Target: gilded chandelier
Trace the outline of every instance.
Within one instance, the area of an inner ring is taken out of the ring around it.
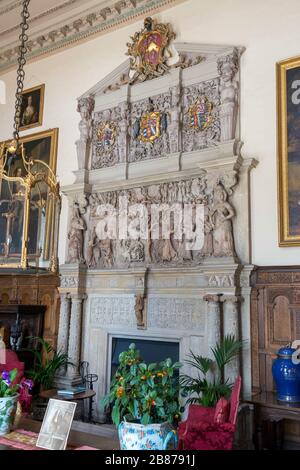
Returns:
[[[20,25],[21,29],[18,62],[13,141],[0,143],[0,268],[44,269],[56,272],[58,268],[58,260],[57,256],[58,244],[59,221],[61,202],[59,184],[54,173],[48,164],[41,159],[35,159],[26,153],[25,145],[20,142],[19,133],[22,96],[25,75],[24,68],[26,61],[28,34],[27,36],[29,15],[28,6],[31,0],[23,0],[22,5],[22,20]]]

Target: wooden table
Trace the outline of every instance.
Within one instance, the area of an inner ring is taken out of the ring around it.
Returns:
[[[71,397],[62,396],[57,394],[57,389],[52,389],[40,392],[39,396],[42,398],[47,399],[55,399],[67,401],[80,401],[81,403],[81,409],[82,421],[84,421],[84,400],[88,399],[89,401],[89,422],[91,422],[92,418],[92,406],[93,398],[96,394],[97,393],[93,390],[87,390],[82,393],[77,394]]]
[[[78,431],[71,428],[68,441],[68,449],[73,449],[77,447],[86,446],[92,447],[101,450],[119,450],[119,443],[117,438],[100,436],[89,432]],[[22,418],[18,424],[17,429],[23,429],[37,433],[39,433],[41,426],[41,422],[36,421],[26,418]],[[16,450],[5,445],[0,445],[0,450]],[[96,426],[94,425],[85,424],[86,427],[95,429]]]
[[[276,441],[274,444],[274,448],[282,450],[284,438],[284,429],[283,424],[284,420],[292,420],[300,422],[300,404],[295,404],[283,403],[278,401],[275,394],[271,392],[264,392],[253,395],[249,400],[243,400],[254,405],[254,444],[256,449],[260,450],[264,448],[263,422],[274,423],[275,427]]]

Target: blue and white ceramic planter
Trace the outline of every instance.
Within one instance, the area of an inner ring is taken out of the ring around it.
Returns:
[[[168,449],[173,450],[177,448],[178,442],[177,433],[169,423],[143,425],[135,423],[125,422],[121,422],[118,429],[121,450],[166,450]]]
[[[17,393],[17,395],[10,397],[12,396],[6,397],[0,397],[0,435],[4,435],[10,432],[14,419],[17,407],[17,403],[19,395]]]

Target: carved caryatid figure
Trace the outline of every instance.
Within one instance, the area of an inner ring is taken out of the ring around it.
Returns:
[[[213,190],[213,205],[211,209],[210,214],[213,226],[213,253],[215,257],[226,256],[234,256],[235,253],[234,244],[232,223],[232,219],[235,215],[234,209],[227,201],[227,193],[221,183],[218,183]]]
[[[78,102],[77,110],[80,114],[81,118],[79,125],[80,139],[76,141],[77,152],[78,164],[78,168],[82,169],[86,168],[89,155],[89,149],[91,141],[92,135],[92,114],[94,107],[94,97],[89,97],[87,98],[81,98]]]
[[[218,62],[218,69],[221,81],[220,86],[220,114],[221,136],[221,141],[231,140],[235,138],[238,102],[238,84],[235,78],[235,76],[238,70],[238,65],[239,61],[238,52],[235,50],[233,54],[220,58]]]
[[[145,314],[145,300],[143,295],[141,294],[136,294],[135,299],[135,312],[137,324],[138,329],[139,328],[144,328],[146,322],[144,316],[145,318],[144,312]]]
[[[83,263],[85,262],[83,254],[84,233],[87,229],[86,224],[84,220],[81,215],[79,205],[76,201],[73,207],[73,213],[70,224],[70,229],[68,235],[69,242],[68,251],[68,263],[77,263],[75,262]]]

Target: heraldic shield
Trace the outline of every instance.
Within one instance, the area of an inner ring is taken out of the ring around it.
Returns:
[[[202,131],[206,129],[212,122],[212,111],[213,107],[212,102],[211,104],[205,96],[201,98],[196,100],[196,101],[189,109],[190,125],[193,129]]]
[[[141,118],[140,139],[144,142],[154,142],[156,139],[160,137],[160,124],[161,116],[159,112],[151,112],[146,114]]]

